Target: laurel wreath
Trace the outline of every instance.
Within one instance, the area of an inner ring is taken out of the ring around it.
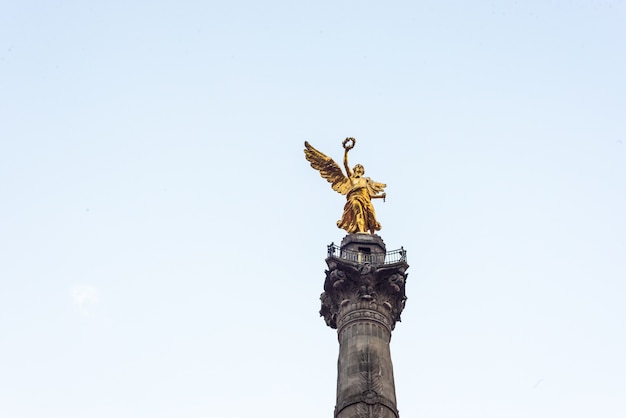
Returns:
[[[356,140],[356,139],[352,137],[347,137],[342,143],[343,148],[346,150],[350,150],[355,146]],[[348,145],[349,141],[351,143]]]

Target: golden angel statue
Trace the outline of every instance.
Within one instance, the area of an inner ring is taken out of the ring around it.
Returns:
[[[346,202],[341,220],[337,221],[337,226],[345,230],[349,233],[367,233],[368,231],[372,234],[381,229],[381,225],[376,220],[374,207],[371,199],[381,198],[385,199],[386,195],[383,191],[387,184],[375,182],[368,177],[363,177],[365,171],[363,166],[358,164],[351,170],[348,164],[348,152],[355,146],[356,138],[347,138],[343,141],[344,155],[343,161],[347,176],[343,174],[339,165],[329,157],[319,151],[305,141],[305,156],[313,168],[319,171],[321,176],[331,183],[334,190],[348,197]]]

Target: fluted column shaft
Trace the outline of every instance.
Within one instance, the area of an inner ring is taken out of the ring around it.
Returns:
[[[338,314],[338,336],[340,347],[338,359],[337,398],[335,417],[340,418],[365,417],[398,418],[392,362],[389,345],[391,333],[389,312],[385,312],[386,308],[382,308],[374,302],[365,301],[347,305]]]

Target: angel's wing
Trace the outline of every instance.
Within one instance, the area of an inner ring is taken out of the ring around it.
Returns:
[[[386,187],[386,184],[376,182],[370,179],[367,183],[371,195],[377,195],[383,192],[385,187]]]
[[[351,185],[350,181],[343,173],[339,165],[329,157],[319,151],[305,141],[305,149],[304,151],[306,159],[310,162],[312,167],[320,172],[320,175],[332,184],[333,190],[345,195],[350,191]]]

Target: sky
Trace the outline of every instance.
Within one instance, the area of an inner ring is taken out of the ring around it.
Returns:
[[[0,391],[0,416],[11,418],[156,418],[331,417],[335,406],[337,338],[319,315],[327,244],[340,242],[345,233],[336,227],[345,200],[303,159],[304,140],[340,162],[344,137],[356,137],[349,163],[363,163],[368,177],[387,184],[387,200],[374,202],[387,248],[408,250],[407,305],[392,337],[391,347],[400,416],[427,418],[621,418],[626,416],[626,52],[626,2],[620,0],[336,1],[0,1]]]

